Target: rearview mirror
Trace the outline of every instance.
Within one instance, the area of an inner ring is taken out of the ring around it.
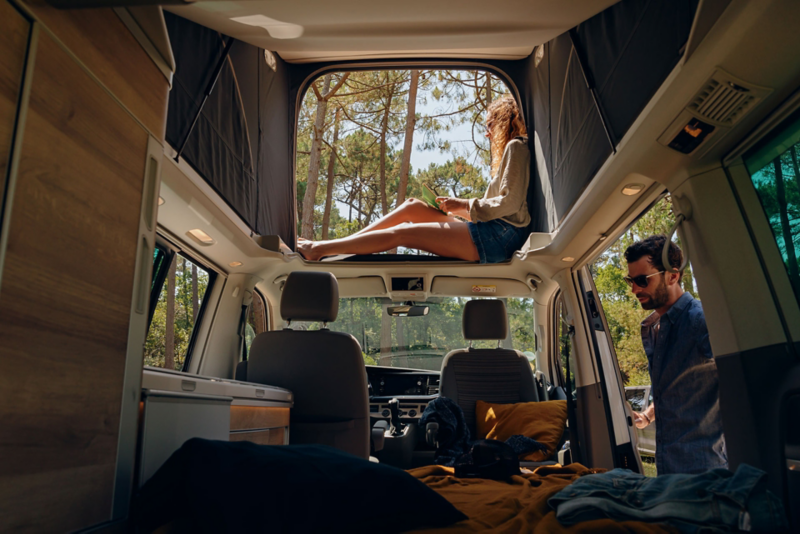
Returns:
[[[387,312],[390,316],[397,317],[409,317],[424,316],[428,314],[429,308],[428,306],[419,306],[411,304],[404,304],[406,305],[393,306],[387,307]]]

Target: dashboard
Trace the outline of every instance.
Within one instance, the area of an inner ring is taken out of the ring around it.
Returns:
[[[427,404],[439,395],[439,372],[383,367],[367,366],[370,398],[370,416],[379,419],[390,419],[390,413],[388,403],[392,398],[396,398],[400,401],[401,419],[419,419]]]

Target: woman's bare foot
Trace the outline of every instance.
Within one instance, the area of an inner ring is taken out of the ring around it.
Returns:
[[[316,242],[300,237],[298,237],[297,244],[297,252],[301,254],[306,260],[311,261],[317,261],[321,256],[315,249]]]

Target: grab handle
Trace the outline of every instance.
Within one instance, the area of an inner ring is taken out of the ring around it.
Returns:
[[[682,273],[688,265],[690,261],[688,247],[684,239],[683,257],[683,261],[678,269],[673,268],[669,260],[669,246],[673,237],[683,222],[691,219],[692,213],[692,207],[688,199],[684,197],[680,198],[673,197],[675,201],[673,205],[678,204],[682,213],[678,214],[676,221],[668,234],[662,250],[662,263],[666,272],[673,273]]]

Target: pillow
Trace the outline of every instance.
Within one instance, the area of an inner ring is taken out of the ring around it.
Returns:
[[[267,446],[246,442],[211,441],[195,438],[184,443],[146,483],[135,500],[134,516],[139,527],[146,533],[172,521],[183,532],[400,532],[422,527],[443,527],[468,518],[440,495],[403,470],[365,460],[324,445]]]
[[[565,427],[567,416],[566,400],[521,403],[513,404],[492,404],[477,400],[476,405],[476,425],[479,436],[488,439],[493,439],[503,441],[514,435],[522,435],[534,439],[547,447],[547,452],[541,451],[535,451],[520,458],[525,461],[544,461],[552,456],[561,440]]]

